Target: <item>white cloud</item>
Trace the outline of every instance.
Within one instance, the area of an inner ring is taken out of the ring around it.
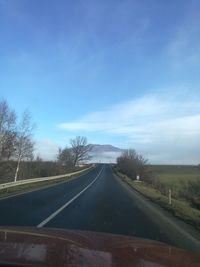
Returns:
[[[196,163],[200,162],[200,96],[191,97],[191,93],[186,90],[181,91],[177,89],[177,93],[171,91],[167,94],[153,94],[112,106],[102,111],[88,114],[76,121],[63,123],[57,125],[62,129],[68,131],[95,132],[107,134],[113,136],[120,136],[124,138],[124,143],[128,146],[132,146],[150,156],[150,160],[154,162],[161,162]]]
[[[58,152],[59,145],[53,141],[49,139],[42,139],[44,140],[39,140],[35,142],[35,156],[39,155],[43,160],[56,160],[56,156]]]

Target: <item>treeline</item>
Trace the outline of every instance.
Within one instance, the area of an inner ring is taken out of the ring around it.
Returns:
[[[15,181],[19,179],[25,179],[29,178],[50,176],[62,174],[80,169],[79,165],[83,163],[89,159],[89,152],[91,148],[87,141],[86,137],[78,136],[70,141],[70,146],[63,149],[59,149],[56,161],[44,161],[39,157],[34,158],[34,145],[33,134],[34,126],[31,119],[30,113],[26,110],[21,117],[17,117],[15,110],[11,109],[6,100],[1,100],[0,103],[0,183]]]

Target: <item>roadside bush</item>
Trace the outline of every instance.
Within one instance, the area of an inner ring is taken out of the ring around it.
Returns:
[[[145,159],[142,155],[138,154],[135,150],[131,149],[128,149],[123,152],[121,156],[117,158],[117,169],[121,172],[129,177],[133,180],[135,180],[137,176],[138,174],[142,180],[146,180],[147,178],[147,159]]]
[[[39,160],[37,161],[22,161],[21,163],[21,167],[19,171],[19,180],[32,178],[43,177],[49,176],[60,175],[78,170],[80,170],[80,167],[75,167],[71,165],[62,164],[58,162],[48,161],[43,161]],[[4,161],[6,162],[1,162],[0,167],[0,183],[3,183],[10,182],[14,181],[14,175],[17,162],[15,161]]]
[[[189,181],[188,184],[187,192],[186,197],[191,203],[192,206],[198,209],[200,209],[200,179],[196,179],[196,181]]]

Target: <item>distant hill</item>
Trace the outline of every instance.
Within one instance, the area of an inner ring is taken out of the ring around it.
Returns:
[[[123,150],[117,147],[107,144],[103,145],[105,144],[102,145],[98,144],[91,144],[92,148],[92,150],[90,150],[94,153],[107,152],[122,152]]]
[[[117,158],[118,157],[120,156],[123,151],[124,150],[117,147],[113,146],[109,144],[102,144],[104,145],[96,144],[91,144],[92,148],[90,152],[91,158],[92,156],[91,162],[98,162],[111,163],[115,163]]]

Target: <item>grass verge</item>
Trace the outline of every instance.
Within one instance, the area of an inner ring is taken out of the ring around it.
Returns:
[[[197,229],[200,230],[200,210],[192,208],[186,201],[178,200],[172,198],[172,203],[170,206],[169,202],[168,197],[162,194],[157,190],[153,188],[147,184],[141,181],[135,181],[117,171],[114,172],[125,182],[131,187],[152,201],[168,211],[180,219],[193,226]]]
[[[86,170],[81,173],[68,176],[57,179],[47,181],[35,182],[27,184],[21,185],[17,185],[12,187],[1,189],[0,190],[0,198],[16,194],[20,193],[27,192],[38,189],[41,189],[49,185],[53,185],[61,182],[69,180],[69,179],[78,177],[87,173],[93,169],[94,168],[91,168]]]

